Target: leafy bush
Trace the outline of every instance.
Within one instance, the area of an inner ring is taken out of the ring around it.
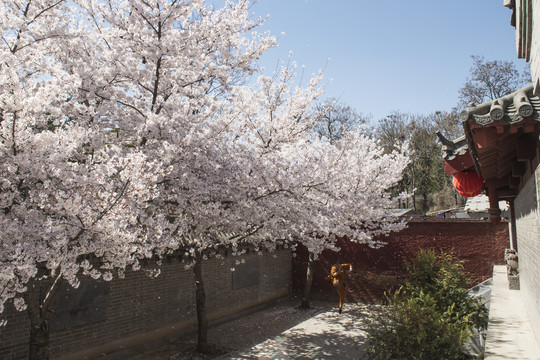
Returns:
[[[461,359],[465,357],[462,350],[463,343],[471,338],[471,328],[483,329],[487,327],[488,315],[487,310],[478,299],[471,298],[467,293],[468,281],[464,275],[463,262],[451,254],[442,253],[438,255],[431,251],[421,251],[406,267],[409,277],[408,282],[392,295],[388,297],[388,306],[381,307],[368,326],[368,339],[367,352],[370,359]]]

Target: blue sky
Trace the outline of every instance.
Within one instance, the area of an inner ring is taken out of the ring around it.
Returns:
[[[520,71],[527,66],[525,61],[517,58],[515,47],[515,30],[510,24],[511,10],[503,6],[503,0],[383,0],[257,0],[250,9],[251,13],[262,16],[269,14],[270,18],[263,27],[278,37],[279,47],[268,52],[261,62],[269,72],[274,69],[278,59],[287,60],[289,52],[293,52],[292,59],[305,67],[305,73],[309,75],[322,69],[325,75],[326,96],[332,96],[353,107],[360,113],[372,115],[374,122],[395,110],[418,114],[427,114],[438,110],[449,111],[458,103],[458,91],[465,82],[472,64],[471,55],[482,55],[488,60],[513,60]]]

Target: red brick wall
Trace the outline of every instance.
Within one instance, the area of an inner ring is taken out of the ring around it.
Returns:
[[[328,300],[337,300],[337,295],[333,287],[324,280],[333,264],[338,260],[353,264],[353,272],[350,276],[348,300],[360,302],[380,302],[384,296],[384,292],[396,288],[405,281],[404,261],[412,258],[422,249],[431,249],[437,251],[452,252],[459,258],[465,261],[464,266],[472,285],[476,284],[492,276],[492,267],[496,264],[504,264],[504,249],[509,247],[508,222],[494,224],[481,220],[422,219],[409,222],[407,229],[381,239],[388,242],[383,248],[374,249],[342,239],[338,243],[340,252],[324,251],[315,262],[314,276],[310,297]],[[307,260],[307,251],[302,246],[296,250],[297,256],[293,259],[292,284],[293,293],[300,294],[304,286]]]

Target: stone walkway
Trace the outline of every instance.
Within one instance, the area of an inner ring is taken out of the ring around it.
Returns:
[[[362,322],[370,313],[370,307],[362,304],[347,304],[343,313],[339,314],[335,309],[324,312],[291,328],[276,336],[250,348],[220,357],[219,359],[242,360],[248,359],[271,360],[309,359],[314,360],[334,360],[359,359],[363,357],[362,346],[365,340],[365,334],[363,330]]]
[[[540,349],[533,334],[530,322],[526,314],[520,290],[510,290],[508,282],[506,266],[494,266],[493,283],[490,302],[490,313],[485,353],[485,360],[504,359],[528,360],[529,359],[540,360]]]
[[[145,345],[101,358],[105,360],[212,360],[216,359],[225,360],[265,359],[270,360],[314,359],[325,360],[339,359],[344,360],[361,358],[365,336],[362,330],[362,321],[367,318],[374,305],[354,304],[345,303],[343,314],[337,313],[337,302],[311,301],[311,309],[298,309],[299,300],[284,299],[268,307],[210,328],[208,337],[215,350],[212,354],[203,355],[196,352],[196,337],[193,333],[164,342]]]

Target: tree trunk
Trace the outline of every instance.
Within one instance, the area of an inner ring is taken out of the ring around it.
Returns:
[[[38,324],[31,324],[30,335],[29,360],[46,360],[50,359],[50,339],[49,335],[48,324],[44,321]]]
[[[44,298],[41,300],[40,287],[40,282],[31,280],[27,285],[28,289],[25,295],[25,300],[27,304],[27,312],[30,321],[29,360],[46,360],[50,359],[50,345],[49,322],[52,311],[52,302],[62,282],[62,276],[58,274],[48,288]]]
[[[308,308],[310,307],[309,302],[309,296],[311,289],[313,277],[313,268],[315,255],[311,252],[309,254],[306,273],[306,281],[305,285],[302,299],[300,307],[303,308]]]
[[[206,305],[206,297],[202,273],[202,255],[200,252],[196,254],[195,263],[193,270],[195,278],[196,294],[196,306],[198,326],[198,337],[197,350],[203,353],[208,352],[208,327]]]

